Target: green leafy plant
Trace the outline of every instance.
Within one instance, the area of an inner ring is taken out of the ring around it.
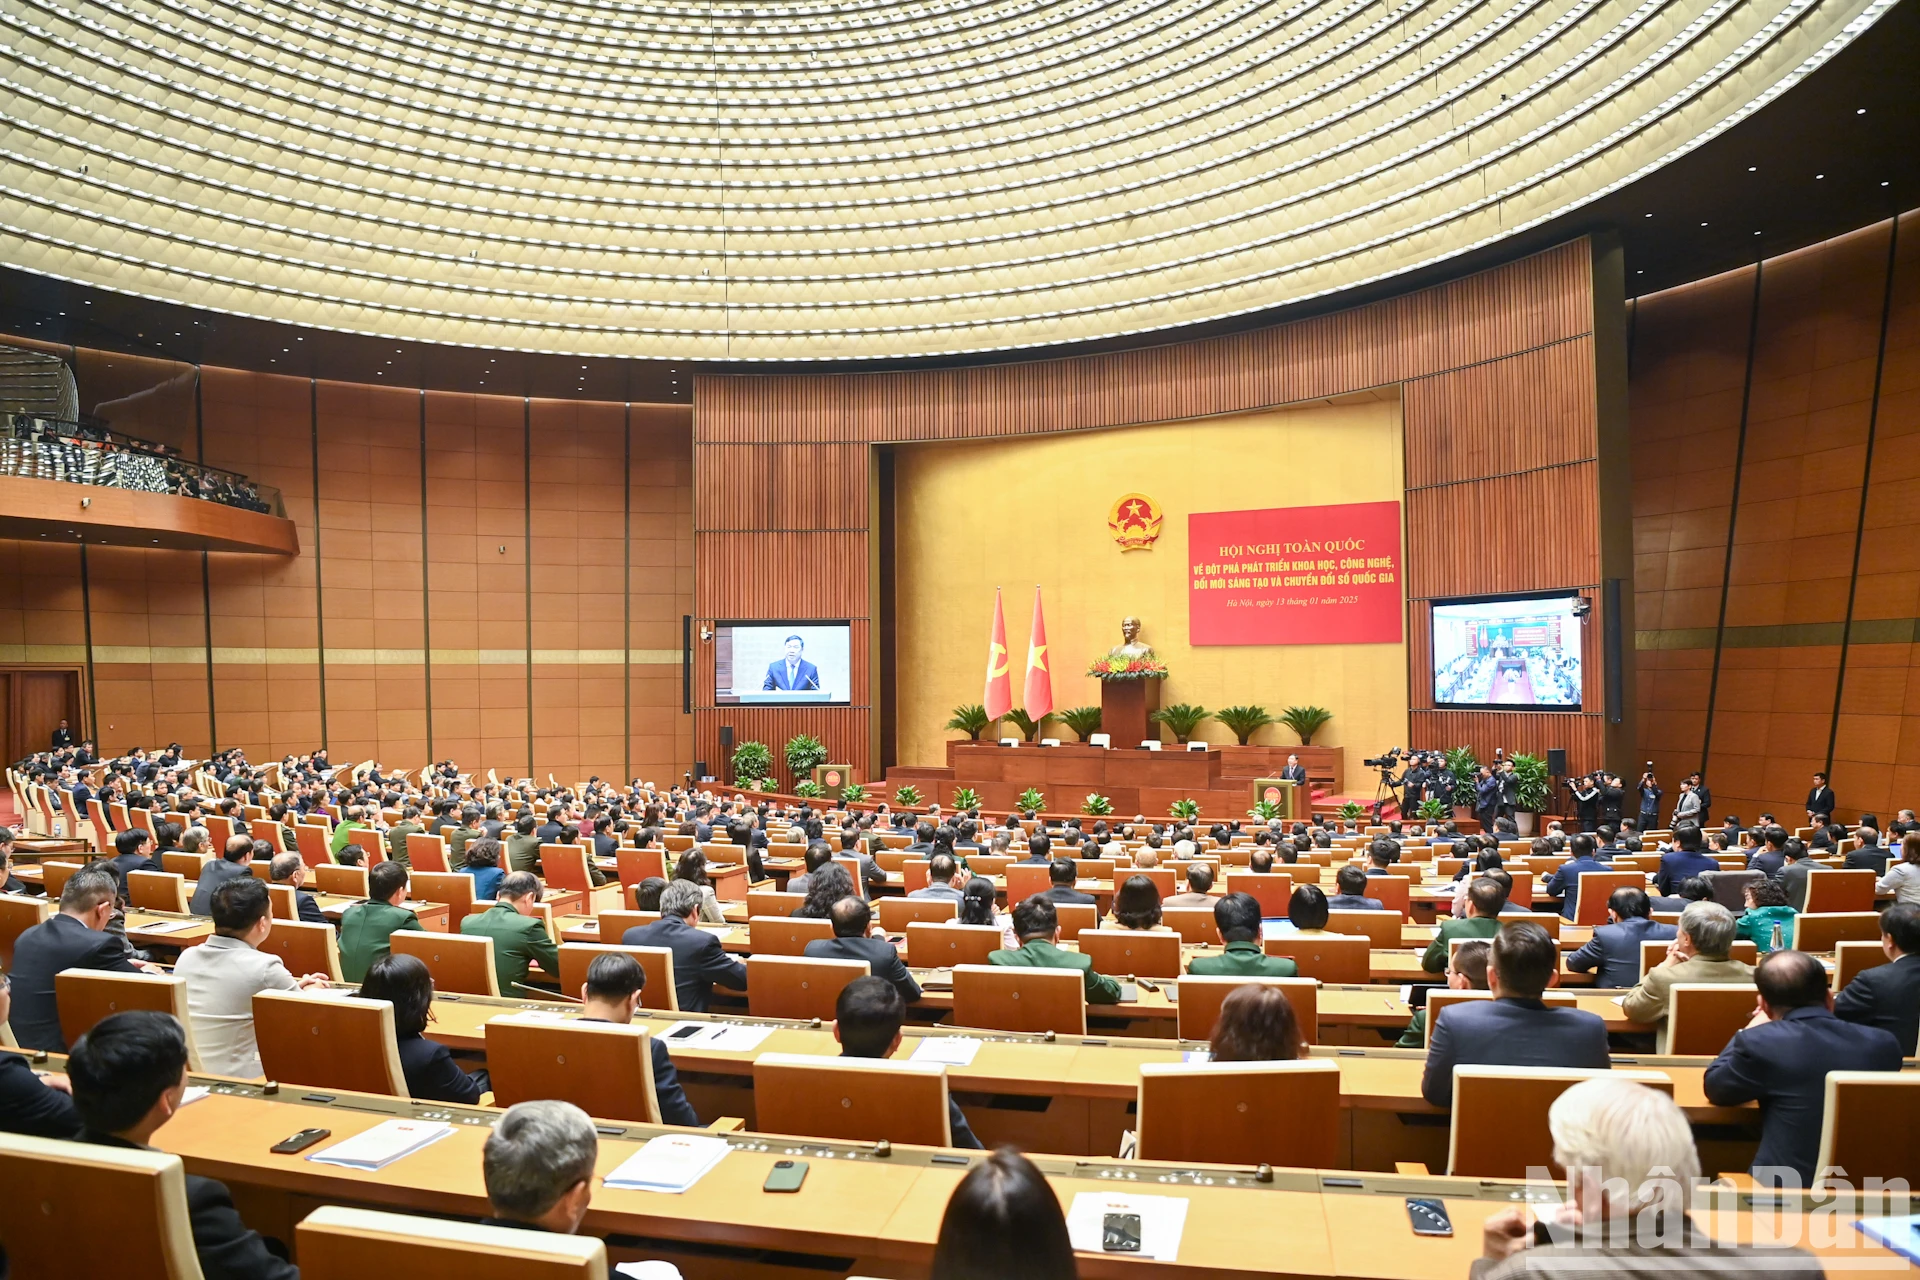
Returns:
[[[825,796],[826,790],[822,785],[810,779],[806,779],[795,784],[792,794],[802,798],[820,798]]]
[[[1263,707],[1256,705],[1237,705],[1224,708],[1214,714],[1214,718],[1234,733],[1239,745],[1248,745],[1251,737],[1261,729],[1277,721]]]
[[[1418,808],[1418,816],[1423,820],[1429,822],[1444,821],[1448,814],[1448,805],[1446,801],[1438,797],[1429,796],[1422,800]]]
[[[1342,820],[1350,822],[1357,822],[1366,812],[1365,808],[1356,801],[1348,800],[1341,805],[1339,813]]]
[[[775,792],[779,788],[776,780],[770,777],[764,778],[743,778],[737,779],[737,786],[744,790],[763,792]]]
[[[867,789],[864,785],[857,783],[851,783],[841,788],[839,795],[840,800],[846,804],[852,804],[864,801],[867,794]]]
[[[1017,708],[1010,711],[1004,719],[1015,725],[1020,731],[1023,739],[1029,741],[1034,740],[1040,727],[1039,723],[1022,709]]]
[[[1170,816],[1183,822],[1192,822],[1198,817],[1200,810],[1199,804],[1191,798],[1183,798],[1172,803],[1169,808]]]
[[[981,735],[993,722],[987,715],[983,705],[979,704],[963,704],[953,708],[953,714],[943,727],[948,730],[968,733],[970,740],[978,741]]]
[[[770,749],[764,744],[756,741],[748,741],[737,745],[731,759],[731,767],[737,785],[744,787],[767,776],[772,772],[773,762]]]
[[[1100,731],[1102,723],[1102,710],[1097,704],[1072,708],[1052,715],[1048,718],[1064,724],[1082,741],[1086,741],[1091,734]]]
[[[1301,745],[1311,745],[1312,739],[1333,717],[1331,711],[1315,705],[1293,706],[1284,709],[1279,721],[1294,731],[1299,738]]]
[[[1445,752],[1446,768],[1453,778],[1453,784],[1451,800],[1453,806],[1472,809],[1476,803],[1475,785],[1479,764],[1471,746],[1460,746]]]
[[[952,804],[956,810],[964,811],[977,808],[980,804],[980,798],[977,792],[971,788],[963,787],[955,791],[952,798]]]
[[[1248,812],[1248,816],[1264,823],[1282,816],[1281,805],[1275,801],[1262,799],[1256,802]]]
[[[1515,805],[1517,810],[1536,814],[1544,812],[1549,800],[1549,777],[1545,760],[1538,756],[1518,752],[1510,757],[1517,782],[1517,794]]]
[[[1167,726],[1173,733],[1178,744],[1186,744],[1197,728],[1209,715],[1206,709],[1198,704],[1174,703],[1153,712],[1149,718],[1154,722]]]
[[[1035,788],[1030,787],[1022,791],[1016,799],[1016,807],[1022,811],[1042,811],[1045,806],[1045,796],[1041,791]]]
[[[796,781],[809,777],[816,766],[827,762],[830,754],[824,743],[812,735],[803,733],[795,735],[786,742],[784,750],[785,762],[790,773]]]
[[[904,784],[896,788],[894,795],[894,803],[903,806],[912,807],[920,805],[923,801],[922,793],[913,784]]]
[[[1109,798],[1097,792],[1088,794],[1081,807],[1081,812],[1088,815],[1101,816],[1110,815],[1113,811],[1112,804]]]

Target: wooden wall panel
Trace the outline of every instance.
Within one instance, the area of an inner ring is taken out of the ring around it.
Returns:
[[[1408,594],[1420,598],[1597,585],[1599,576],[1597,465],[1591,460],[1571,465],[1407,492]]]

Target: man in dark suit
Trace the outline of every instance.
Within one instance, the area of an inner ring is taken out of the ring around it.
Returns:
[[[308,873],[305,862],[297,852],[274,856],[269,865],[272,883],[292,888],[294,892],[297,919],[302,923],[329,924],[314,895],[303,889]]]
[[[213,894],[224,884],[252,875],[251,867],[255,852],[254,841],[248,836],[237,834],[229,838],[223,850],[221,859],[208,862],[202,868],[189,908],[193,915],[210,916]]]
[[[1610,1065],[1605,1024],[1598,1015],[1574,1008],[1546,1006],[1539,997],[1557,978],[1559,954],[1555,940],[1536,924],[1520,922],[1498,929],[1493,938],[1487,984],[1495,999],[1452,1006],[1433,1025],[1422,1082],[1422,1094],[1434,1107],[1451,1107],[1454,1066],[1463,1065],[1530,1066],[1607,1069]]]
[[[0,1132],[48,1138],[72,1139],[80,1136],[81,1126],[66,1077],[55,1073],[41,1074],[32,1069],[21,1054],[0,1051]],[[0,984],[0,1025],[4,1025],[10,1016],[11,996],[7,988]]]
[[[580,994],[583,1005],[579,1020],[631,1025],[646,981],[645,969],[630,954],[608,953],[596,957],[589,966]],[[656,1036],[649,1038],[655,1096],[662,1123],[698,1127],[701,1123],[682,1088],[666,1042]]]
[[[1817,772],[1813,774],[1813,784],[1806,801],[1806,811],[1809,822],[1815,825],[1823,824],[1837,813],[1834,793],[1830,786],[1828,777],[1825,773]]]
[[[1674,832],[1674,848],[1663,852],[1654,883],[1662,895],[1672,894],[1682,880],[1719,869],[1719,863],[1706,853],[1704,836],[1700,825],[1688,823],[1677,826]]]
[[[837,1001],[833,1029],[836,1040],[842,1045],[842,1057],[888,1060],[901,1047],[905,1004],[895,986],[873,975],[855,979],[842,989]],[[981,1149],[983,1145],[972,1132],[964,1113],[949,1092],[948,1101],[950,1144],[954,1148]]]
[[[1903,1056],[1914,1057],[1920,1034],[1920,906],[1899,902],[1881,913],[1882,946],[1889,962],[1857,974],[1835,998],[1834,1013],[1844,1021],[1882,1028],[1897,1037]]]
[[[1773,823],[1761,829],[1760,836],[1764,844],[1748,858],[1747,869],[1760,871],[1770,879],[1779,879],[1786,862],[1785,848],[1790,835],[1785,828]]]
[[[1641,889],[1626,887],[1614,890],[1608,901],[1609,923],[1595,928],[1589,941],[1566,958],[1568,971],[1587,972],[1598,968],[1595,985],[1600,988],[1625,990],[1636,986],[1640,976],[1641,943],[1650,940],[1672,940],[1677,936],[1674,926],[1654,923],[1650,918],[1651,909],[1648,895]]]
[[[1026,864],[1049,864],[1051,860],[1052,837],[1042,832],[1036,832],[1028,838],[1027,856],[1020,861]],[[1072,856],[1069,850],[1069,861]]]
[[[1591,872],[1608,872],[1614,868],[1596,858],[1597,843],[1594,835],[1583,832],[1574,836],[1570,843],[1571,858],[1553,873],[1542,887],[1545,896],[1562,898],[1561,915],[1569,920],[1576,918],[1578,904],[1579,876]]]
[[[1857,1070],[1900,1071],[1902,1056],[1900,1042],[1886,1029],[1843,1021],[1831,1012],[1827,973],[1816,958],[1801,951],[1779,950],[1764,956],[1754,976],[1759,995],[1756,1019],[1733,1037],[1702,1078],[1707,1101],[1716,1106],[1736,1106],[1758,1100],[1762,1117],[1762,1137],[1750,1173],[1764,1185],[1777,1185],[1791,1172],[1803,1187],[1811,1184],[1817,1162],[1827,1072]]]
[[[1303,786],[1307,781],[1307,772],[1305,767],[1300,763],[1297,754],[1289,754],[1287,761],[1280,774],[1281,779],[1292,781]]]
[[[105,1018],[76,1043],[66,1068],[87,1141],[104,1146],[147,1150],[154,1134],[181,1108],[187,1083],[187,1048],[184,1030],[170,1015],[153,1011],[124,1011]],[[205,1280],[297,1280],[299,1271],[286,1260],[284,1248],[248,1228],[237,1213],[227,1188],[217,1181],[187,1173],[185,1189],[192,1239]]]
[[[922,992],[889,940],[870,936],[873,912],[865,900],[850,896],[835,902],[828,912],[834,935],[831,939],[815,939],[804,944],[803,955],[808,958],[857,960],[867,962],[871,975],[892,983],[906,1003],[918,1002]]]
[[[1873,871],[1876,877],[1885,876],[1889,857],[1889,850],[1880,844],[1878,831],[1872,826],[1863,824],[1855,831],[1859,846],[1849,850],[1844,857],[1844,869],[1865,869]]]
[[[163,871],[163,865],[152,857],[152,837],[144,828],[133,827],[116,833],[113,840],[116,855],[108,860],[122,884],[126,882],[126,875],[133,871]]]
[[[1040,894],[1056,904],[1097,904],[1097,898],[1077,889],[1077,864],[1070,859],[1064,858],[1050,862],[1049,887]]]
[[[820,686],[817,666],[803,658],[804,640],[799,634],[786,636],[784,643],[784,657],[769,664],[763,685],[764,691],[787,690],[818,690]]]
[[[712,987],[717,982],[744,992],[748,982],[745,964],[725,954],[719,938],[693,926],[702,896],[700,886],[690,881],[675,880],[661,893],[661,920],[627,930],[621,940],[624,945],[667,947],[673,951],[676,992],[680,1009],[689,1012],[706,1012],[710,1006]]]
[[[21,1047],[60,1053],[68,1049],[60,1027],[55,991],[55,976],[63,970],[75,968],[125,973],[159,970],[127,959],[122,938],[105,931],[116,906],[117,885],[109,870],[89,868],[71,874],[62,890],[58,913],[22,933],[16,941],[12,973],[12,1029]]]
[[[1787,860],[1778,878],[1778,882],[1787,896],[1788,904],[1798,911],[1804,911],[1807,899],[1807,883],[1810,875],[1828,869],[1823,865],[1812,860],[1812,849],[1802,841],[1795,839],[1789,841],[1786,847]]]
[[[52,749],[57,751],[69,747],[73,741],[69,723],[66,719],[61,719],[56,727],[52,732],[50,740]]]

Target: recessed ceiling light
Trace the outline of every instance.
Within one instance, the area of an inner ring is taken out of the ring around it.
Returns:
[[[1824,179],[1825,174],[1821,173],[1816,175],[1816,179],[1820,180]]]
[[[1748,172],[1757,172],[1757,166],[1748,166]]]
[[[1856,110],[1856,115],[1862,115],[1866,114],[1866,108],[1863,107]]]
[[[1706,227],[1710,224],[1704,221],[1700,223],[1700,227]]]
[[[1643,214],[1644,218],[1652,218],[1654,215],[1650,212]]]

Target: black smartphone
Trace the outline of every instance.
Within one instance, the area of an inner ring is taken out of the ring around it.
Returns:
[[[775,1161],[763,1188],[767,1192],[797,1192],[805,1181],[808,1166],[805,1161],[783,1160]]]
[[[670,1033],[666,1038],[672,1040],[682,1040],[699,1034],[706,1029],[702,1026],[690,1024]]]
[[[324,1128],[314,1128],[303,1130],[273,1145],[270,1149],[271,1154],[289,1154],[296,1153],[314,1145],[331,1136],[331,1130]]]
[[[1405,1202],[1415,1235],[1449,1237],[1453,1235],[1453,1227],[1443,1202],[1437,1199],[1417,1198],[1408,1197]]]
[[[1134,1213],[1106,1213],[1103,1218],[1102,1249],[1111,1252],[1139,1252],[1141,1245],[1142,1223],[1141,1215]]]

